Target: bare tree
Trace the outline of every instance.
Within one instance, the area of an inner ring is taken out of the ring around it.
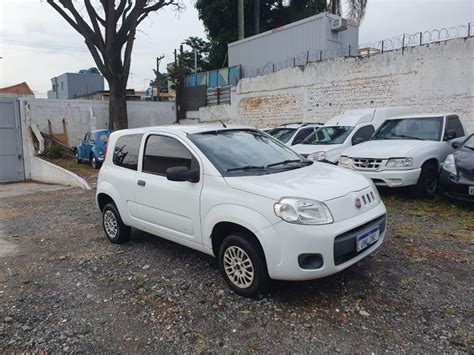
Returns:
[[[151,13],[170,5],[179,7],[178,0],[100,0],[93,4],[88,0],[83,0],[87,14],[83,14],[76,7],[79,2],[71,0],[46,0],[76,31],[84,37],[85,43],[91,54],[97,66],[108,82],[110,90],[109,115],[109,128],[117,130],[127,128],[128,122],[126,100],[126,86],[130,72],[131,56],[137,29],[141,22]]]

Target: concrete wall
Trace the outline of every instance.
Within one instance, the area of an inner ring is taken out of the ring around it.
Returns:
[[[107,128],[109,117],[109,101],[82,100],[56,100],[34,99],[22,99],[21,104],[24,117],[41,131],[48,133],[48,120],[50,120],[52,125],[53,134],[58,134],[63,132],[63,127],[62,120],[66,122],[69,144],[72,147],[79,143],[79,139],[83,138],[86,132],[93,129]],[[133,102],[129,101],[127,104],[129,124],[130,128],[159,125],[172,124],[176,121],[176,116],[175,107],[173,102]]]
[[[474,37],[449,40],[424,46],[388,52],[365,58],[342,58],[313,63],[305,66],[282,70],[265,76],[241,79],[232,95],[231,106],[214,106],[202,108],[197,112],[190,113],[189,118],[197,118],[202,122],[220,119],[232,122],[260,127],[274,126],[285,122],[298,120],[307,121],[325,121],[347,109],[375,106],[392,106],[406,105],[411,106],[418,112],[454,111],[461,115],[470,132],[474,132]]]

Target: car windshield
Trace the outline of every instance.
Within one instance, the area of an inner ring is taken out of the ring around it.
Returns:
[[[322,127],[307,137],[302,143],[303,144],[317,145],[334,144],[342,144],[350,134],[354,127],[346,126],[329,126],[327,127]]]
[[[420,117],[416,118],[394,119],[385,121],[383,125],[378,130],[374,135],[372,139],[376,140],[385,139],[404,139],[427,140],[439,141],[441,137],[443,125],[443,117]]]
[[[471,135],[469,138],[464,141],[463,146],[464,148],[468,148],[469,149],[474,150],[474,135]]]
[[[295,169],[312,164],[311,162],[303,160],[299,155],[276,140],[258,130],[244,129],[237,129],[235,130],[224,130],[214,131],[192,134],[188,136],[189,138],[206,156],[221,173],[223,176],[246,175],[256,175],[269,174],[291,169]]]
[[[269,134],[284,143],[286,143],[289,141],[296,131],[296,129],[294,128],[274,128],[267,132]]]
[[[109,131],[102,131],[104,132],[100,132],[96,133],[96,139],[98,142],[107,143],[109,137],[111,132]]]

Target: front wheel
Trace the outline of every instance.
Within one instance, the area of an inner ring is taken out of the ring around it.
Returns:
[[[438,186],[438,170],[436,166],[432,164],[425,164],[422,168],[420,176],[417,183],[413,188],[414,192],[417,196],[424,197],[433,197],[435,193]]]
[[[104,231],[106,236],[112,243],[117,244],[121,244],[127,242],[129,239],[131,231],[131,228],[125,225],[122,220],[120,215],[115,205],[109,202],[104,208],[102,213],[103,219],[102,223]]]
[[[241,233],[235,233],[225,238],[220,247],[219,252],[219,264],[221,272],[226,282],[233,291],[242,296],[247,297],[254,297],[258,296],[264,292],[267,286],[269,279],[264,259],[263,252],[257,243],[252,239]]]
[[[77,149],[76,148],[74,152],[75,154],[76,163],[79,164],[83,161],[79,158],[79,153]]]

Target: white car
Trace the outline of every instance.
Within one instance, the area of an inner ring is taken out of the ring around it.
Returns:
[[[102,214],[105,234],[112,243],[126,242],[133,227],[217,257],[223,277],[229,286],[237,293],[244,296],[254,296],[262,293],[269,279],[288,280],[306,280],[319,278],[339,272],[375,251],[382,243],[386,230],[386,210],[373,183],[361,175],[335,166],[308,161],[275,139],[256,129],[241,127],[203,126],[185,126],[175,125],[116,131],[111,134],[107,154],[98,179],[96,202]]]
[[[345,111],[342,115],[331,118],[325,125],[309,136],[299,144],[292,146],[292,149],[309,159],[315,161],[322,161],[337,164],[341,154],[344,150],[350,147],[361,143],[369,139],[375,131],[387,118],[405,114],[412,113],[412,109],[408,107],[380,107],[376,108],[372,108],[351,110]]]
[[[298,122],[296,123],[287,123],[275,128],[271,129],[265,129],[264,131],[290,147],[302,142],[310,135],[321,127],[322,127],[322,123],[306,123]]]
[[[449,153],[453,153],[452,140],[465,138],[465,131],[462,122],[457,114],[441,114],[427,114],[404,116],[388,119],[378,130],[370,141],[348,149],[344,151],[340,159],[339,165],[356,171],[373,180],[375,184],[380,186],[397,187],[413,186],[414,192],[420,196],[432,196],[436,190],[440,168]]]

